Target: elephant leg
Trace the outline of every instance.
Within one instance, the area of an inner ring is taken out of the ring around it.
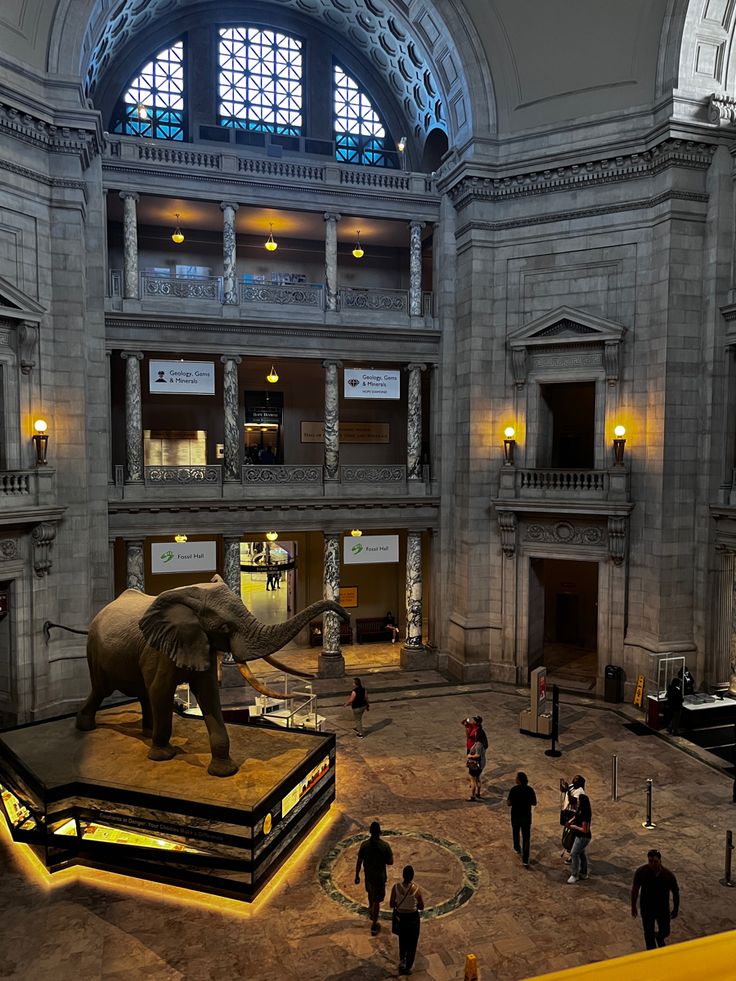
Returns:
[[[172,759],[176,754],[176,750],[170,743],[172,728],[172,719],[175,684],[168,678],[156,678],[148,691],[153,726],[152,737],[152,743],[148,758],[155,761],[163,761]]]
[[[95,719],[96,713],[105,697],[112,693],[112,690],[108,691],[103,689],[93,687],[91,692],[84,704],[79,710],[76,719],[76,728],[81,731],[90,731],[95,729],[96,725]]]
[[[142,719],[142,731],[144,735],[151,736],[153,729],[153,717],[150,702],[147,694],[142,694],[139,699],[141,707]]]
[[[222,714],[217,683],[216,664],[211,670],[193,675],[190,679],[190,687],[196,698],[203,715],[208,731],[212,756],[208,769],[209,774],[222,777],[232,776],[239,768],[231,759],[229,753],[230,746],[229,738]]]

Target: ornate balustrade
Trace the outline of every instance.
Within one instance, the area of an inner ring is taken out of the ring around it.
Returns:
[[[357,310],[387,312],[408,315],[409,294],[407,290],[365,288],[367,289],[341,287],[338,292],[340,309],[344,311]]]
[[[197,486],[208,485],[222,485],[222,465],[204,466],[145,466],[144,471],[144,481],[146,485],[156,486],[167,485],[193,485]]]
[[[301,466],[297,465],[244,465],[242,469],[242,483],[248,485],[273,486],[277,485],[322,484],[323,478],[323,467],[318,465]]]
[[[213,276],[191,277],[170,277],[158,276],[147,273],[142,273],[140,279],[140,293],[142,299],[162,297],[171,298],[199,299],[221,301],[222,285],[222,278]]]
[[[54,499],[55,471],[49,468],[35,468],[26,470],[12,470],[0,471],[0,509],[14,509],[19,507],[34,506],[52,503]]]
[[[519,496],[530,497],[568,496],[575,498],[597,498],[606,499],[609,483],[607,471],[585,470],[519,469],[516,472],[516,489]]]
[[[4,498],[30,497],[33,493],[34,488],[32,481],[34,475],[34,471],[2,471],[0,474],[0,495]]]
[[[240,303],[259,303],[285,305],[304,306],[319,309],[323,309],[323,297],[324,291],[320,285],[276,284],[241,284],[239,288]]]
[[[340,469],[340,481],[345,484],[356,483],[391,484],[406,483],[406,467],[397,465],[342,465]]]

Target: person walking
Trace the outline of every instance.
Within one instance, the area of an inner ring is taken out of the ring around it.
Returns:
[[[353,714],[354,724],[354,731],[358,737],[364,737],[365,734],[363,730],[362,720],[364,712],[369,710],[369,704],[365,688],[362,686],[360,678],[355,677],[354,679],[354,686],[350,696],[345,704],[351,707]]]
[[[486,761],[486,749],[480,736],[478,731],[476,731],[476,740],[467,755],[466,762],[470,783],[470,801],[479,800],[482,798],[481,789],[481,777]]]
[[[390,898],[390,905],[397,919],[400,961],[399,975],[411,975],[420,932],[420,913],[424,908],[424,900],[421,892],[414,882],[414,868],[408,864],[402,871],[402,882],[393,886]]]
[[[568,884],[573,884],[582,879],[588,879],[588,864],[586,850],[591,840],[592,836],[590,828],[592,819],[592,810],[590,801],[583,788],[579,786],[570,793],[576,807],[575,815],[568,821],[568,825],[575,833],[575,838],[570,852],[571,858],[571,874],[567,880]]]
[[[507,800],[507,804],[511,809],[511,817],[513,848],[521,856],[524,867],[529,869],[530,838],[532,818],[532,808],[538,804],[535,792],[529,784],[527,774],[519,770],[516,776],[515,785],[510,789]]]
[[[637,918],[637,900],[639,900],[646,949],[650,950],[665,946],[665,942],[670,933],[670,921],[679,915],[679,887],[675,875],[661,864],[661,853],[656,849],[650,849],[647,854],[647,864],[640,867],[635,871],[631,893],[631,916]],[[672,896],[672,909],[670,912],[670,892]]]
[[[381,837],[381,824],[376,820],[371,823],[369,830],[370,837],[361,844],[356,861],[355,880],[356,885],[360,883],[361,866],[364,872],[364,883],[368,898],[369,914],[371,922],[370,932],[372,936],[377,935],[380,929],[378,921],[381,903],[384,899],[387,879],[387,866],[393,865],[393,856],[391,848]]]

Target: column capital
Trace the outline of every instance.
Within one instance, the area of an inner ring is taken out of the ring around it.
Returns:
[[[123,351],[119,353],[123,360],[134,359],[141,361],[143,360],[144,356],[143,352],[133,351]]]
[[[140,199],[140,196],[138,192],[120,191],[119,194],[120,199],[124,200],[131,200],[137,203]]]
[[[224,210],[228,208],[232,208],[236,212],[239,208],[239,204],[236,202],[222,201],[219,206],[221,210],[226,211]]]
[[[412,362],[405,366],[405,370],[408,372],[417,370],[422,372],[427,369],[427,363],[416,363]]]
[[[330,359],[326,359],[321,362],[323,368],[333,367],[338,368],[342,368],[343,364],[342,360]]]
[[[427,223],[420,220],[411,220],[408,224],[409,229],[417,228],[420,230],[424,229]]]
[[[337,213],[324,213],[323,217],[326,222],[329,221],[339,222],[341,219],[341,215]]]
[[[323,531],[323,535],[325,540],[335,539],[339,540],[343,534],[342,531]]]
[[[242,364],[242,358],[240,355],[230,354],[224,354],[220,356],[220,361],[222,364],[226,364],[231,361],[238,365]]]
[[[124,538],[124,541],[126,548],[143,548],[144,544],[144,538]]]

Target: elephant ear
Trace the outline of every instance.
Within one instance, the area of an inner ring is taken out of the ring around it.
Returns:
[[[208,638],[195,611],[172,592],[160,595],[139,622],[139,627],[147,643],[156,650],[168,656],[178,668],[196,671],[205,671],[211,666],[210,647]]]

